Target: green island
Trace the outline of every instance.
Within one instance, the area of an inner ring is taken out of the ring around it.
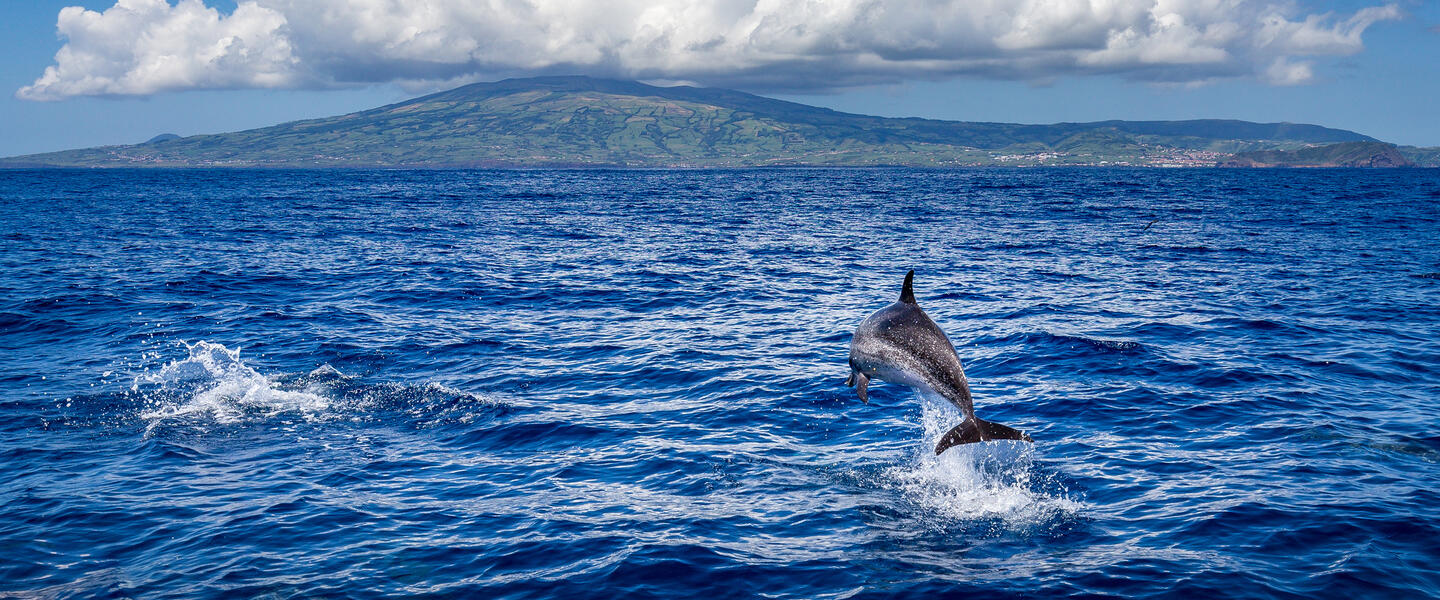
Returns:
[[[878,117],[846,113],[724,89],[652,86],[634,82],[575,77],[543,77],[474,84],[361,112],[237,132],[179,137],[165,134],[141,144],[100,147],[2,158],[0,168],[174,167],[391,168],[547,167],[711,168],[787,166],[1139,166],[1162,167],[1263,166],[1440,166],[1440,148],[1402,148],[1350,131],[1303,124],[1210,120],[1168,121],[1111,121],[1040,125]]]

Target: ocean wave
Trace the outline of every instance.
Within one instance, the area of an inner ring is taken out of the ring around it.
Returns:
[[[1126,353],[1135,353],[1143,351],[1144,347],[1140,342],[1132,340],[1118,340],[1059,334],[1048,334],[1051,342],[1061,344],[1073,344],[1077,343],[1103,352]]]
[[[1137,354],[1145,351],[1146,347],[1138,341],[1132,340],[1102,338],[1071,334],[1053,333],[1046,331],[1030,331],[1017,333],[998,338],[983,338],[977,341],[988,345],[1017,345],[1035,348],[1050,348],[1056,350],[1080,350],[1084,353],[1102,353]]]
[[[571,172],[144,171],[15,172],[0,209],[14,241],[0,240],[9,287],[0,291],[0,505],[0,540],[12,541],[0,566],[0,597],[340,597],[345,596],[682,597],[724,581],[724,596],[863,598],[999,594],[1027,597],[1434,596],[1440,442],[1435,436],[1437,278],[1411,276],[1440,270],[1440,204],[1408,202],[1416,190],[1435,189],[1440,172],[1364,173],[1393,191],[1385,201],[1337,202],[1359,171],[1157,172],[1130,170]],[[847,343],[861,317],[893,301],[907,268],[916,268],[920,300],[959,346],[982,417],[1030,432],[1035,444],[988,442],[932,453],[935,442],[961,419],[951,405],[916,398],[903,384],[876,382],[866,405],[845,385]],[[995,183],[1033,188],[1015,193],[983,189]]]

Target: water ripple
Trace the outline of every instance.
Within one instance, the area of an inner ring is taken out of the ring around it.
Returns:
[[[1030,597],[1424,597],[1440,595],[1439,440],[1433,416],[1440,407],[1439,210],[1432,171],[863,170],[343,172],[235,171],[0,172],[0,470],[0,597],[691,597],[876,598],[994,594]],[[947,332],[966,366],[982,416],[1029,431],[1037,443],[960,447],[935,457],[933,442],[960,419],[955,409],[892,384],[875,384],[865,405],[843,384],[848,336],[862,317],[893,300],[910,267],[920,302]]]

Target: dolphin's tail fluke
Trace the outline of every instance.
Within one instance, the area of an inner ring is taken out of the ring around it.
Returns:
[[[937,455],[949,448],[958,445],[994,440],[1022,440],[1028,442],[1033,442],[1029,435],[1001,424],[981,420],[977,418],[968,418],[963,422],[947,432],[936,445],[935,451]]]

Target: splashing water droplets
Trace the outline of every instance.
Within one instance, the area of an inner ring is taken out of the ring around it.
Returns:
[[[180,426],[207,429],[214,425],[270,424],[289,428],[301,423],[345,421],[357,423],[388,423],[417,428],[463,425],[504,412],[504,404],[489,394],[478,395],[434,382],[418,385],[389,382],[366,383],[325,363],[303,375],[281,373],[265,375],[243,362],[239,351],[217,343],[202,341],[193,344],[182,342],[189,355],[137,376],[130,391],[140,401],[140,418],[146,422],[145,436],[153,436],[160,427]]]
[[[185,344],[189,354],[186,358],[168,363],[157,372],[143,374],[136,379],[131,391],[145,394],[146,402],[151,408],[141,413],[141,418],[149,422],[146,431],[149,435],[158,424],[173,420],[207,420],[222,424],[241,423],[253,418],[264,419],[284,413],[294,413],[307,420],[319,420],[330,406],[329,400],[309,390],[287,390],[243,362],[239,357],[240,349],[230,349],[218,343],[201,341],[193,344]]]
[[[1028,443],[1008,440],[956,446],[937,456],[933,450],[934,441],[959,422],[960,416],[940,399],[923,398],[921,418],[924,432],[916,446],[914,459],[886,470],[886,478],[910,501],[927,513],[944,521],[969,520],[1000,520],[1006,530],[1026,529],[1068,518],[1083,509],[1082,503],[1048,489],[1046,478],[1034,465],[1034,446]]]

